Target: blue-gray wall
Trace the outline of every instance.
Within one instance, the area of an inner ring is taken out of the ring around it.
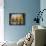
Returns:
[[[40,25],[41,25],[46,27],[46,10],[43,12],[42,18],[43,16],[43,23],[41,20]],[[46,0],[41,0],[40,3],[40,10],[43,11],[41,10],[46,9],[46,4]]]
[[[25,34],[27,34],[30,30],[31,32],[32,25],[35,25],[37,23],[33,22],[34,17],[36,17],[36,14],[35,13],[39,11],[40,7],[40,0],[4,0],[4,32],[5,38],[4,36],[5,40],[10,41],[17,41],[21,38],[25,36]],[[26,15],[26,19],[25,17],[26,21],[26,24],[21,26],[18,25],[17,27],[17,25],[13,26],[15,25],[11,26],[9,24],[9,13],[21,13],[22,12],[23,14],[23,11]]]

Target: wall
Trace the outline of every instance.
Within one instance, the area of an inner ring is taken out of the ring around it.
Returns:
[[[40,25],[42,25],[46,27],[46,11],[44,11],[42,16],[44,20],[43,19],[43,23],[41,20]],[[41,11],[44,9],[46,9],[46,0],[41,0],[40,3],[40,7]]]
[[[40,0],[4,0],[4,36],[5,40],[10,41],[17,41],[21,38],[25,36],[30,30],[31,32],[32,26],[33,25],[37,24],[34,22],[33,21],[34,17],[38,16],[36,14],[34,14],[40,10]],[[22,26],[17,25],[19,26],[15,25],[16,26],[10,26],[9,23],[9,13],[17,13],[15,12],[19,13],[23,12],[22,13],[24,12],[26,15],[26,19],[25,17],[26,21],[26,24]]]
[[[4,21],[3,21],[4,20],[4,8],[3,8],[4,5],[3,5],[3,0],[0,0],[0,42],[3,42],[4,41]],[[1,44],[1,43],[0,43]],[[1,46],[1,45],[0,46]]]

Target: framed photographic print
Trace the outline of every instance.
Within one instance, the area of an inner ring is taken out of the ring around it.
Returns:
[[[12,25],[25,25],[25,13],[9,13],[9,24]]]

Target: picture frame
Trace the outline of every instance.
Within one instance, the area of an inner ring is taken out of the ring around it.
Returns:
[[[9,13],[9,24],[12,25],[25,25],[25,13]]]

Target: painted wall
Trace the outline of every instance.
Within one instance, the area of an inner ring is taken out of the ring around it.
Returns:
[[[46,27],[46,10],[43,12],[42,18],[43,16],[43,23],[41,20],[40,25],[42,25]],[[41,11],[44,9],[46,9],[46,4],[46,0],[41,0],[40,3],[41,1],[40,6]]]
[[[34,22],[33,21],[34,17],[38,16],[35,14],[35,13],[39,11],[40,7],[40,0],[4,0],[4,32],[5,38],[4,36],[5,40],[10,41],[17,41],[21,38],[25,36],[30,30],[31,32],[32,26],[33,25],[37,24]],[[23,14],[23,11],[26,15],[26,19],[25,17],[26,21],[26,24],[22,26],[18,26],[20,25],[16,26],[18,25],[12,26],[10,26],[9,23],[9,13],[21,13],[22,12]]]
[[[3,42],[4,40],[4,7],[3,9],[4,4],[3,0],[0,0],[0,42]],[[1,45],[0,44],[0,46],[1,46]]]

